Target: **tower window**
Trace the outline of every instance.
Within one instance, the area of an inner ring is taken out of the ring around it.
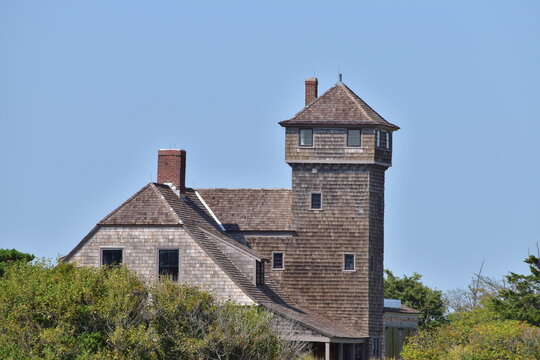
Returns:
[[[264,266],[264,262],[260,261],[256,261],[256,285],[264,285],[265,281],[264,282],[265,275]]]
[[[101,258],[101,265],[108,266],[117,266],[122,264],[123,262],[123,250],[121,249],[102,249]]]
[[[299,136],[299,145],[302,146],[313,146],[313,129],[300,129]]]
[[[348,129],[347,132],[347,146],[352,147],[360,147],[361,145],[361,129]]]
[[[284,256],[283,252],[273,252],[272,263],[272,269],[277,270],[283,270],[284,268]]]
[[[322,209],[322,194],[320,193],[312,193],[311,196],[311,209],[315,210]]]
[[[356,270],[355,265],[355,255],[353,254],[344,254],[343,257],[343,270],[346,271],[352,271]]]
[[[388,150],[390,149],[391,141],[391,133],[386,131],[378,130],[376,132],[376,147],[379,148],[383,148]]]
[[[159,274],[160,278],[166,278],[172,281],[178,281],[179,265],[179,250],[163,250],[159,249]]]

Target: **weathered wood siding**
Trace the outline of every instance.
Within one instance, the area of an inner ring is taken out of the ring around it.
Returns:
[[[391,164],[391,150],[376,148],[375,128],[362,128],[361,147],[351,147],[347,146],[347,128],[313,128],[313,147],[307,147],[299,146],[299,128],[287,128],[285,143],[286,162],[330,162],[338,160],[344,162],[354,162],[368,164],[376,162]]]
[[[202,287],[212,291],[217,298],[234,300],[241,304],[253,304],[252,300],[238,287],[181,227],[131,227],[103,227],[73,256],[72,261],[85,266],[100,266],[100,258],[101,248],[119,247],[123,249],[123,261],[125,266],[149,281],[156,281],[158,277],[158,248],[178,248],[180,260],[179,273],[179,282]]]

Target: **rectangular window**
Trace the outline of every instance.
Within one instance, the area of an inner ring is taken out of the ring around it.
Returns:
[[[279,270],[285,269],[284,268],[284,256],[283,252],[275,252],[273,253],[272,264],[272,269]]]
[[[373,340],[373,354],[375,357],[379,357],[381,352],[380,345],[380,338],[376,337],[374,337]]]
[[[257,286],[262,285],[264,285],[264,279],[265,275],[264,270],[264,263],[261,261],[256,261],[256,284]]]
[[[353,254],[344,254],[343,266],[343,270],[346,271],[354,271],[355,269],[355,255]]]
[[[159,274],[160,278],[166,278],[172,281],[178,281],[179,265],[179,250],[171,250],[159,249]]]
[[[117,266],[122,264],[123,262],[123,253],[122,249],[102,249],[101,260],[101,265],[108,266]]]
[[[299,136],[299,145],[302,146],[313,146],[313,129],[300,129]]]
[[[320,193],[312,193],[311,196],[311,209],[315,209],[315,210],[323,208],[322,207],[322,194]]]
[[[388,150],[390,149],[391,141],[391,133],[386,131],[378,130],[376,132],[376,147],[379,148],[383,148]]]
[[[348,129],[347,132],[347,146],[352,147],[360,147],[361,145],[361,129]]]

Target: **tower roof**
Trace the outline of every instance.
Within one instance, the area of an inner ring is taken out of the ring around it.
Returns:
[[[398,130],[399,127],[388,122],[367,104],[349,88],[345,84],[340,81],[290,119],[282,121],[279,124],[284,127],[297,126],[377,126],[384,127],[390,130]]]

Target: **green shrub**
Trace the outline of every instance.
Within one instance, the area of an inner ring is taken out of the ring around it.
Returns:
[[[199,359],[248,360],[295,359],[301,355],[299,350],[280,338],[273,328],[272,316],[257,306],[242,306],[232,303],[219,303],[208,293],[196,288],[166,282],[162,282],[149,286],[139,280],[135,274],[122,267],[107,268],[78,267],[72,264],[63,263],[53,266],[50,262],[39,261],[34,264],[14,263],[0,280],[0,359],[75,359],[143,359]]]

